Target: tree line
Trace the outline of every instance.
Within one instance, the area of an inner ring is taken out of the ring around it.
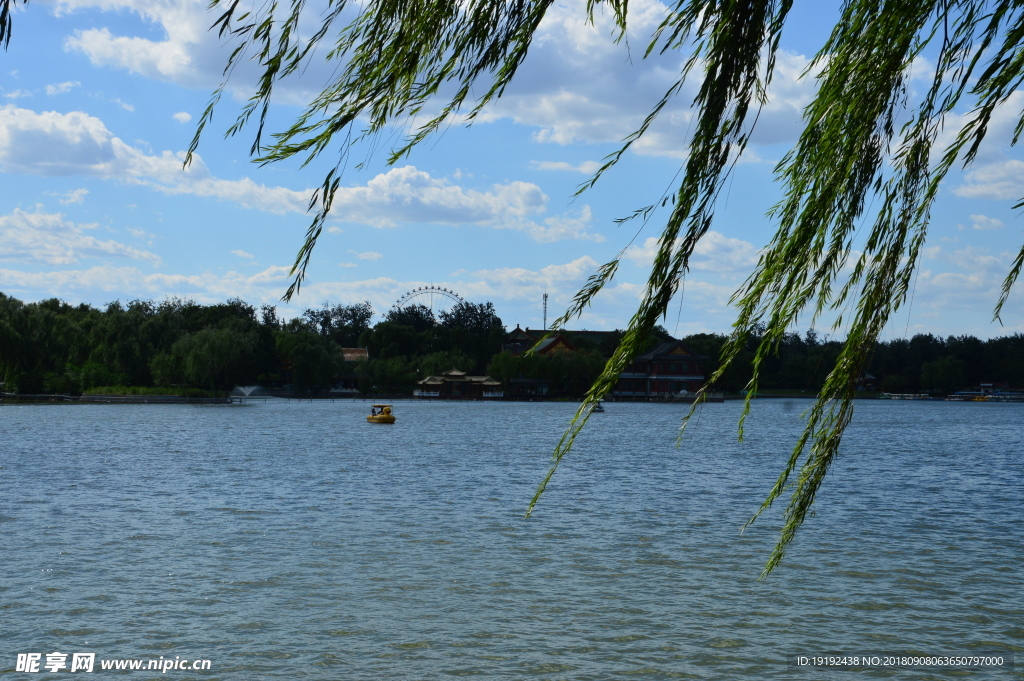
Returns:
[[[111,386],[222,391],[240,385],[263,385],[270,388],[292,388],[303,393],[318,393],[347,380],[365,391],[400,390],[416,382],[417,377],[456,366],[465,371],[483,370],[505,338],[504,328],[491,303],[476,304],[464,302],[436,316],[424,305],[387,312],[382,322],[372,326],[373,309],[369,301],[350,305],[326,303],[287,321],[280,318],[274,305],[256,307],[236,298],[220,304],[202,305],[190,300],[112,302],[101,309],[85,304],[71,305],[55,298],[28,304],[0,292],[0,380],[3,391],[26,393],[79,393]],[[371,362],[347,361],[342,348],[367,347]]]
[[[930,334],[918,334],[910,338],[876,342],[867,360],[866,367],[858,382],[858,387],[886,392],[945,394],[977,386],[983,382],[1007,382],[1013,387],[1024,387],[1024,334],[1016,334],[984,340],[968,335],[941,337]],[[782,337],[777,353],[767,356],[761,368],[758,385],[759,390],[788,390],[818,393],[843,348],[844,339],[824,338],[812,330],[804,334],[788,333]],[[743,390],[751,377],[751,363],[764,331],[755,329],[715,388],[727,391]],[[709,376],[718,366],[718,356],[728,337],[720,334],[696,334],[683,340],[694,351],[710,357],[705,370]]]
[[[492,303],[462,303],[436,314],[422,304],[388,310],[377,324],[371,324],[374,313],[370,302],[347,305],[326,303],[289,320],[280,319],[274,306],[255,307],[237,299],[208,306],[185,300],[112,302],[101,309],[85,304],[75,306],[56,299],[27,304],[0,292],[0,379],[6,392],[72,394],[116,386],[221,392],[240,384],[318,393],[343,383],[365,392],[399,393],[412,391],[418,380],[454,368],[472,374],[488,374],[508,385],[514,377],[550,380],[553,394],[579,398],[599,374],[620,341],[621,331],[598,336],[566,334],[577,351],[553,356],[521,355],[502,350],[508,334]],[[1005,381],[1016,387],[1024,387],[1024,336],[1017,334],[983,341],[971,336],[937,337],[929,334],[876,343],[861,386],[891,392],[925,392],[945,394],[987,381]],[[843,342],[810,332],[787,334],[762,367],[758,389],[818,392],[837,358]],[[751,361],[760,339],[754,334],[715,388],[732,392],[744,389],[751,376]],[[721,334],[695,334],[682,339],[691,350],[708,357],[704,373],[711,375],[727,337]],[[342,348],[366,347],[369,361],[347,361]],[[647,344],[648,349],[672,337],[657,326]]]

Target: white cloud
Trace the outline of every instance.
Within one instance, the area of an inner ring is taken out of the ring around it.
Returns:
[[[58,201],[62,204],[78,204],[83,203],[85,196],[89,195],[89,190],[84,188],[79,188],[68,192],[64,196],[64,198]]]
[[[45,88],[47,95],[51,96],[68,92],[75,87],[81,86],[79,81],[66,81],[61,83],[47,85]]]
[[[181,123],[185,123],[189,122],[192,118],[191,114],[187,112],[176,112],[172,117],[176,120]]]
[[[28,290],[45,292],[50,295],[87,290],[110,291],[132,291],[160,295],[167,291],[193,291],[202,285],[202,277],[195,276],[156,274],[144,274],[135,267],[117,267],[102,265],[83,270],[62,270],[43,272],[26,272],[14,270],[0,269],[0,285],[7,290]]]
[[[136,111],[134,105],[124,102],[118,98],[116,98],[110,101],[117,104],[122,108],[130,112]]]
[[[1008,272],[1015,254],[1007,251],[994,255],[984,249],[973,246],[954,250],[947,250],[938,245],[927,249],[926,257],[935,262],[921,269],[916,281],[914,297],[911,302],[914,312],[933,319],[948,318],[953,315],[976,315],[980,310],[983,314],[992,310],[999,297],[1003,280]],[[1024,320],[1024,303],[1019,290],[1012,292],[1002,317],[1007,323],[1020,325]],[[974,332],[984,335],[992,332],[977,328]],[[961,324],[958,333],[965,333]]]
[[[59,113],[54,111],[40,113],[8,105],[0,109],[0,169],[4,172],[48,176],[88,175],[148,186],[167,194],[189,194],[233,201],[247,208],[255,208],[274,213],[305,212],[310,192],[260,185],[249,179],[225,180],[212,177],[198,155],[188,169],[181,169],[185,153],[165,151],[159,156],[149,155],[125,143],[111,133],[99,119],[82,112]]]
[[[128,11],[137,14],[148,24],[159,26],[165,35],[161,41],[135,35],[116,35],[108,26],[78,30],[64,41],[64,50],[83,53],[93,65],[119,69],[159,81],[170,82],[189,88],[211,89],[220,83],[224,65],[234,45],[221,40],[215,31],[208,30],[215,17],[207,10],[207,2],[200,0],[57,0],[54,10],[58,15],[92,9],[110,12]],[[334,66],[318,61],[305,70],[303,82],[293,78],[280,84],[279,95],[292,103],[306,103],[312,95],[307,82],[322,83],[330,76]],[[248,98],[256,76],[261,70],[259,62],[243,58],[236,67],[230,87],[238,100]],[[309,12],[300,23],[300,32],[317,20],[316,12]]]
[[[1024,161],[1012,159],[989,163],[967,173],[965,177],[966,183],[953,189],[956,195],[969,198],[1002,199],[1019,199],[1024,197]]]
[[[348,262],[341,262],[343,263],[338,263],[338,266],[344,268],[354,268],[358,266],[356,263]]]
[[[548,198],[536,185],[524,182],[494,185],[491,192],[481,192],[455,185],[442,178],[435,178],[413,166],[392,169],[373,178],[365,186],[340,188],[335,196],[331,217],[340,220],[358,222],[379,227],[394,227],[403,222],[414,222],[444,224],[489,223],[508,218],[517,219],[545,211]]]
[[[330,217],[335,220],[355,222],[380,227],[395,227],[403,223],[426,223],[452,225],[477,225],[522,231],[540,243],[572,238],[602,241],[603,236],[588,232],[591,216],[589,207],[584,206],[577,216],[562,215],[546,218],[541,225],[529,218],[546,212],[548,198],[536,184],[519,181],[492,185],[489,192],[470,189],[452,183],[444,178],[435,178],[411,165],[392,169],[373,178],[363,186],[338,188]]]
[[[549,243],[566,239],[583,239],[598,242],[604,242],[606,237],[588,231],[592,220],[592,213],[589,205],[584,205],[575,217],[565,214],[544,219],[544,226],[531,224],[525,230],[533,239],[541,243]]]
[[[630,3],[628,40],[617,43],[612,39],[616,31],[611,14],[599,8],[593,25],[588,21],[585,1],[573,0],[550,6],[532,44],[530,54],[503,97],[476,120],[480,123],[505,118],[537,128],[536,139],[557,144],[618,142],[635,130],[679,75],[685,55],[679,51],[656,52],[645,60],[626,46],[645,46],[670,9],[658,0],[640,0]],[[84,53],[94,65],[112,67],[192,88],[215,88],[233,44],[223,44],[209,28],[211,17],[200,0],[59,0],[58,13],[96,7],[105,11],[129,10],[163,29],[166,39],[157,41],[133,35],[114,35],[109,28],[82,29],[66,40],[65,49]],[[799,131],[802,111],[817,88],[813,73],[801,78],[809,59],[785,51],[779,53],[768,104],[762,108],[753,140],[756,145],[793,141]],[[691,104],[696,85],[691,84],[665,108],[650,132],[632,148],[638,154],[683,157],[690,130]],[[310,86],[330,81],[337,65],[315,58],[300,78],[288,78],[274,87],[280,102],[306,104],[315,93]],[[248,98],[260,66],[252,60],[241,60],[230,84],[237,99]],[[308,30],[319,24],[315,12],[310,12],[299,23]]]
[[[365,252],[361,253],[350,249],[348,252],[356,255],[358,259],[363,260],[378,260],[383,258],[382,254],[373,251]]]
[[[100,120],[80,112],[64,114],[49,112],[40,113],[8,105],[0,109],[0,167],[4,172],[51,176],[79,174],[109,176],[122,172],[140,153],[111,135]]]
[[[283,187],[267,187],[250,179],[226,180],[213,177],[198,154],[187,169],[183,169],[184,152],[163,151],[160,155],[150,155],[117,139],[99,119],[79,111],[65,114],[51,111],[39,113],[9,105],[0,108],[0,171],[47,176],[88,175],[147,186],[166,194],[214,197],[272,213],[305,213],[312,190],[297,191]],[[536,184],[518,181],[492,185],[487,192],[456,185],[444,178],[435,178],[411,165],[381,173],[362,186],[339,188],[334,198],[331,219],[388,228],[403,223],[474,225],[522,231],[540,243],[572,238],[600,241],[604,238],[588,231],[592,217],[586,205],[575,215],[548,216],[539,223],[532,219],[546,212],[548,198]]]
[[[139,37],[114,36],[107,27],[79,30],[65,41],[65,50],[83,52],[94,65],[119,68],[151,78],[175,81],[201,76],[195,65],[195,52],[190,48],[201,42],[209,18],[199,2],[185,0],[179,3],[161,2],[127,2],[80,2],[76,1],[60,3],[60,12],[96,6],[106,10],[131,9],[150,21],[158,22],[168,34],[165,41],[154,41]]]
[[[136,228],[128,228],[125,230],[135,238],[140,239],[146,239],[150,240],[150,244],[157,236],[157,235],[147,232],[144,230]]]
[[[94,225],[80,225],[65,220],[63,215],[38,212],[30,213],[15,209],[13,213],[0,217],[0,260],[46,263],[52,265],[65,265],[75,263],[85,258],[96,257],[120,257],[158,262],[160,258],[153,253],[133,248],[112,240],[102,241],[84,232]]]
[[[972,222],[971,229],[984,231],[1000,229],[1005,225],[1002,221],[994,218],[990,218],[984,215],[975,215],[971,214],[970,218]],[[964,225],[958,225],[958,229],[962,230],[967,229]]]
[[[975,162],[980,168],[992,163],[1000,162],[1007,158],[1005,152],[1012,140],[1016,126],[1020,118],[1020,113],[1024,106],[1024,92],[1018,90],[1011,93],[1009,97],[994,110],[986,130],[986,135],[978,150]],[[944,119],[942,128],[933,147],[933,163],[937,161],[946,148],[954,142],[962,129],[974,116],[973,112],[948,114]]]
[[[531,48],[532,52],[501,99],[490,106],[481,120],[509,118],[521,124],[537,127],[536,140],[563,145],[578,142],[615,144],[636,130],[680,74],[686,54],[674,49],[643,59],[627,51],[626,42],[614,43],[615,28],[610,13],[599,11],[594,23],[589,25],[583,1],[554,4],[548,11]],[[793,142],[801,129],[802,112],[817,90],[813,74],[801,77],[809,62],[805,56],[779,51],[768,103],[762,108],[752,140],[755,145]],[[664,108],[648,133],[631,147],[635,153],[683,158],[691,131],[693,99],[701,70],[698,64],[683,91]],[[670,10],[658,0],[642,0],[630,4],[628,40],[631,45],[644,45]]]
[[[104,264],[84,269],[29,272],[0,268],[0,290],[25,297],[57,296],[79,297],[90,294],[101,294],[105,297],[113,296],[183,297],[206,303],[218,302],[233,297],[239,297],[252,302],[278,304],[282,288],[287,280],[290,266],[272,266],[254,275],[247,275],[233,271],[218,275],[209,272],[191,275],[156,273],[146,273],[135,267]]]
[[[540,170],[569,171],[579,172],[584,174],[591,175],[597,171],[601,166],[600,162],[592,161],[585,161],[575,166],[567,162],[531,161],[531,167]]]
[[[723,273],[747,273],[757,264],[757,249],[752,243],[738,239],[729,237],[713,230],[707,232],[694,249],[690,262],[690,270]],[[627,247],[624,257],[642,269],[649,269],[658,250],[658,238],[650,237],[640,246],[634,245]],[[676,246],[680,243],[677,239]]]
[[[21,98],[31,97],[33,96],[31,92],[26,90],[15,90],[4,95],[6,99],[15,100]]]
[[[932,258],[937,259],[944,259],[963,270],[972,276],[979,277],[986,275],[994,276],[991,283],[1000,282],[1008,269],[1011,262],[1011,255],[1008,251],[996,256],[990,255],[986,250],[971,246],[962,249],[955,250],[951,253],[941,252]]]
[[[237,256],[248,259],[253,259],[255,256],[252,254],[242,250],[232,250],[231,253]]]
[[[522,268],[502,268],[476,271],[471,274],[477,280],[458,284],[463,295],[472,295],[483,299],[496,298],[509,300],[520,299],[539,299],[544,292],[548,292],[555,301],[567,302],[569,298],[598,267],[598,262],[589,256],[583,256],[568,263],[557,265],[550,265],[535,271]]]

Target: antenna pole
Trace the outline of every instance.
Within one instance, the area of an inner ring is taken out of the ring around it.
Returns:
[[[547,312],[548,298],[548,294],[545,292],[543,295],[543,328],[546,332],[547,328]]]

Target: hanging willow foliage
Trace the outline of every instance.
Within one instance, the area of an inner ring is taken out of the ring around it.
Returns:
[[[748,396],[756,392],[760,367],[802,313],[837,312],[849,331],[845,345],[778,480],[754,518],[790,489],[781,536],[765,567],[764,576],[777,566],[812,504],[852,415],[855,383],[886,321],[905,302],[939,184],[955,162],[972,162],[996,108],[1014,92],[1024,77],[1024,12],[1020,0],[847,0],[835,29],[808,69],[818,80],[818,93],[805,112],[805,126],[797,144],[775,168],[785,194],[771,214],[779,228],[754,271],[733,298],[740,313],[710,386],[734,360],[755,329],[764,329],[756,350]],[[552,0],[412,0],[327,0],[315,34],[300,37],[298,28],[306,0],[272,0],[249,12],[239,8],[239,0],[212,0],[218,33],[236,43],[224,69],[225,84],[216,90],[197,127],[188,155],[194,152],[236,64],[254,58],[263,68],[256,90],[227,134],[236,134],[251,122],[257,128],[251,152],[261,164],[299,156],[307,163],[336,144],[343,159],[327,175],[309,204],[314,217],[296,258],[285,300],[298,292],[339,183],[346,150],[390,125],[423,120],[388,156],[392,164],[457,114],[469,123],[504,90],[516,73]],[[792,0],[675,0],[644,53],[688,52],[680,75],[641,125],[580,190],[593,185],[647,129],[689,78],[700,83],[693,104],[696,122],[679,184],[670,197],[671,208],[643,296],[620,345],[589,392],[554,452],[553,465],[528,506],[531,511],[589,416],[592,406],[613,388],[621,371],[636,357],[676,291],[696,245],[711,225],[716,199],[732,167],[748,143],[757,111],[765,103],[781,34]],[[320,47],[339,72],[289,128],[264,139],[264,125],[276,82],[299,73]],[[939,47],[932,83],[920,102],[910,106],[907,95],[910,65],[927,46]],[[592,276],[553,329],[579,315],[617,271],[617,257]],[[946,149],[932,149],[947,117],[958,105],[972,109],[954,142]],[[626,34],[627,0],[586,0],[587,19],[606,8],[613,14],[620,41]],[[1024,263],[1023,248],[1010,268],[994,311],[996,319]],[[0,0],[0,43],[10,38],[10,10],[17,0]],[[861,254],[849,263],[858,226],[872,224]],[[654,205],[634,214],[649,218]],[[880,206],[873,216],[865,214],[868,205]],[[1012,141],[1024,130],[1023,116]]]

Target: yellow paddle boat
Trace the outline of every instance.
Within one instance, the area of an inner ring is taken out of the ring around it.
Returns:
[[[396,419],[392,412],[392,405],[386,404],[375,404],[371,406],[371,414],[366,417],[367,421],[371,423],[378,423],[393,424]]]

